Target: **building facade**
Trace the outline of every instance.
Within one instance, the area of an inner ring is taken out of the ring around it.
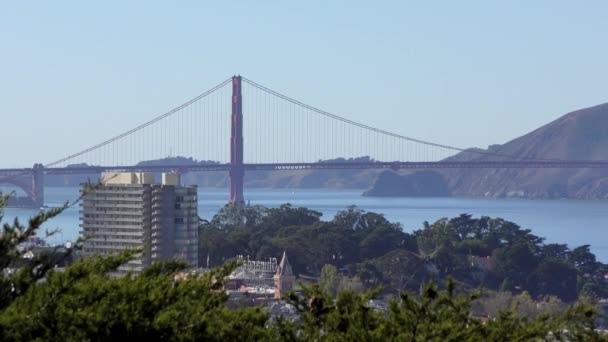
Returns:
[[[240,264],[226,279],[224,284],[224,289],[229,295],[229,299],[228,306],[233,307],[256,305],[264,305],[273,302],[279,301],[289,292],[295,290],[295,276],[293,272],[292,267],[288,260],[286,252],[284,252],[279,264],[276,258],[271,258],[267,261],[255,260],[251,260],[240,255],[235,258]]]
[[[295,289],[295,276],[293,272],[292,268],[289,262],[285,250],[284,252],[281,261],[278,267],[274,276],[275,290],[275,298],[280,299],[287,293]]]
[[[83,255],[98,254],[105,255],[122,251],[128,248],[142,248],[142,252],[118,270],[122,272],[129,270],[137,273],[156,261],[174,259],[184,260],[193,268],[198,266],[198,229],[197,190],[196,186],[181,186],[179,176],[175,174],[162,174],[162,181],[155,184],[153,175],[148,173],[106,173],[102,175],[101,185],[89,193],[87,184],[83,184],[81,190],[84,194],[81,204],[81,220],[82,234],[86,238],[83,247]]]

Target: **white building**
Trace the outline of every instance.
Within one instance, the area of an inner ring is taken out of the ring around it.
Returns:
[[[85,194],[81,203],[81,221],[82,233],[86,239],[83,246],[84,255],[97,254],[105,255],[131,248],[142,248],[143,252],[122,268],[121,271],[131,270],[137,272],[157,261],[177,258],[188,262],[191,267],[198,267],[198,231],[197,186],[181,186],[179,176],[175,174],[162,174],[162,182],[155,185],[153,175],[149,173],[104,173],[102,177],[101,186],[90,192]],[[87,192],[87,184],[83,184],[81,191]]]

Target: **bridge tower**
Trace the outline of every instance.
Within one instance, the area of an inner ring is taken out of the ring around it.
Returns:
[[[240,204],[244,203],[243,189],[244,185],[244,177],[245,171],[243,159],[243,127],[242,104],[242,83],[241,76],[232,76],[232,110],[230,151],[231,151],[229,178],[230,186],[230,203]]]
[[[41,208],[44,204],[44,166],[38,163],[34,165],[32,171],[32,192],[34,205]]]

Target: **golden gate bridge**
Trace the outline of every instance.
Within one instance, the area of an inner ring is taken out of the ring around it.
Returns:
[[[488,151],[465,149],[418,139],[370,126],[308,105],[241,76],[233,76],[187,102],[153,119],[104,141],[46,164],[36,164],[32,167],[0,169],[0,183],[16,186],[25,192],[28,206],[39,207],[44,205],[44,175],[95,174],[107,171],[184,172],[222,171],[229,173],[230,193],[229,202],[244,203],[244,178],[247,171],[264,170],[391,169],[486,168],[608,168],[608,160],[572,160],[530,159],[493,153]],[[162,159],[173,155],[195,158],[192,163],[184,164],[141,162]],[[485,156],[482,160],[467,161],[449,157],[458,152],[466,152]],[[362,156],[373,156],[373,159],[356,159]],[[339,161],[338,157],[352,158]]]

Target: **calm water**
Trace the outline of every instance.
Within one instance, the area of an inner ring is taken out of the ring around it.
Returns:
[[[503,218],[517,223],[522,227],[531,229],[538,236],[546,237],[548,242],[566,243],[572,247],[584,244],[590,244],[593,251],[601,261],[608,262],[608,235],[605,230],[608,226],[608,201],[554,200],[550,201],[538,200],[445,198],[369,198],[360,196],[363,190],[330,190],[326,189],[306,190],[256,189],[248,191],[245,195],[252,205],[278,206],[286,202],[320,211],[324,214],[324,219],[330,220],[336,212],[354,204],[363,209],[383,213],[389,220],[401,222],[407,231],[420,228],[425,220],[432,222],[443,217],[453,217],[465,212],[477,216],[484,215]],[[49,242],[58,243],[77,238],[79,227],[78,206],[69,209],[58,217],[48,222],[43,228],[62,228],[62,233],[50,238]],[[199,215],[208,219],[225,204],[228,196],[226,189],[206,189],[199,189]],[[78,188],[49,187],[45,189],[47,206],[56,206],[67,200],[74,200],[78,194]],[[10,208],[5,212],[5,220],[11,220],[16,216],[24,220],[36,212],[35,210]]]

